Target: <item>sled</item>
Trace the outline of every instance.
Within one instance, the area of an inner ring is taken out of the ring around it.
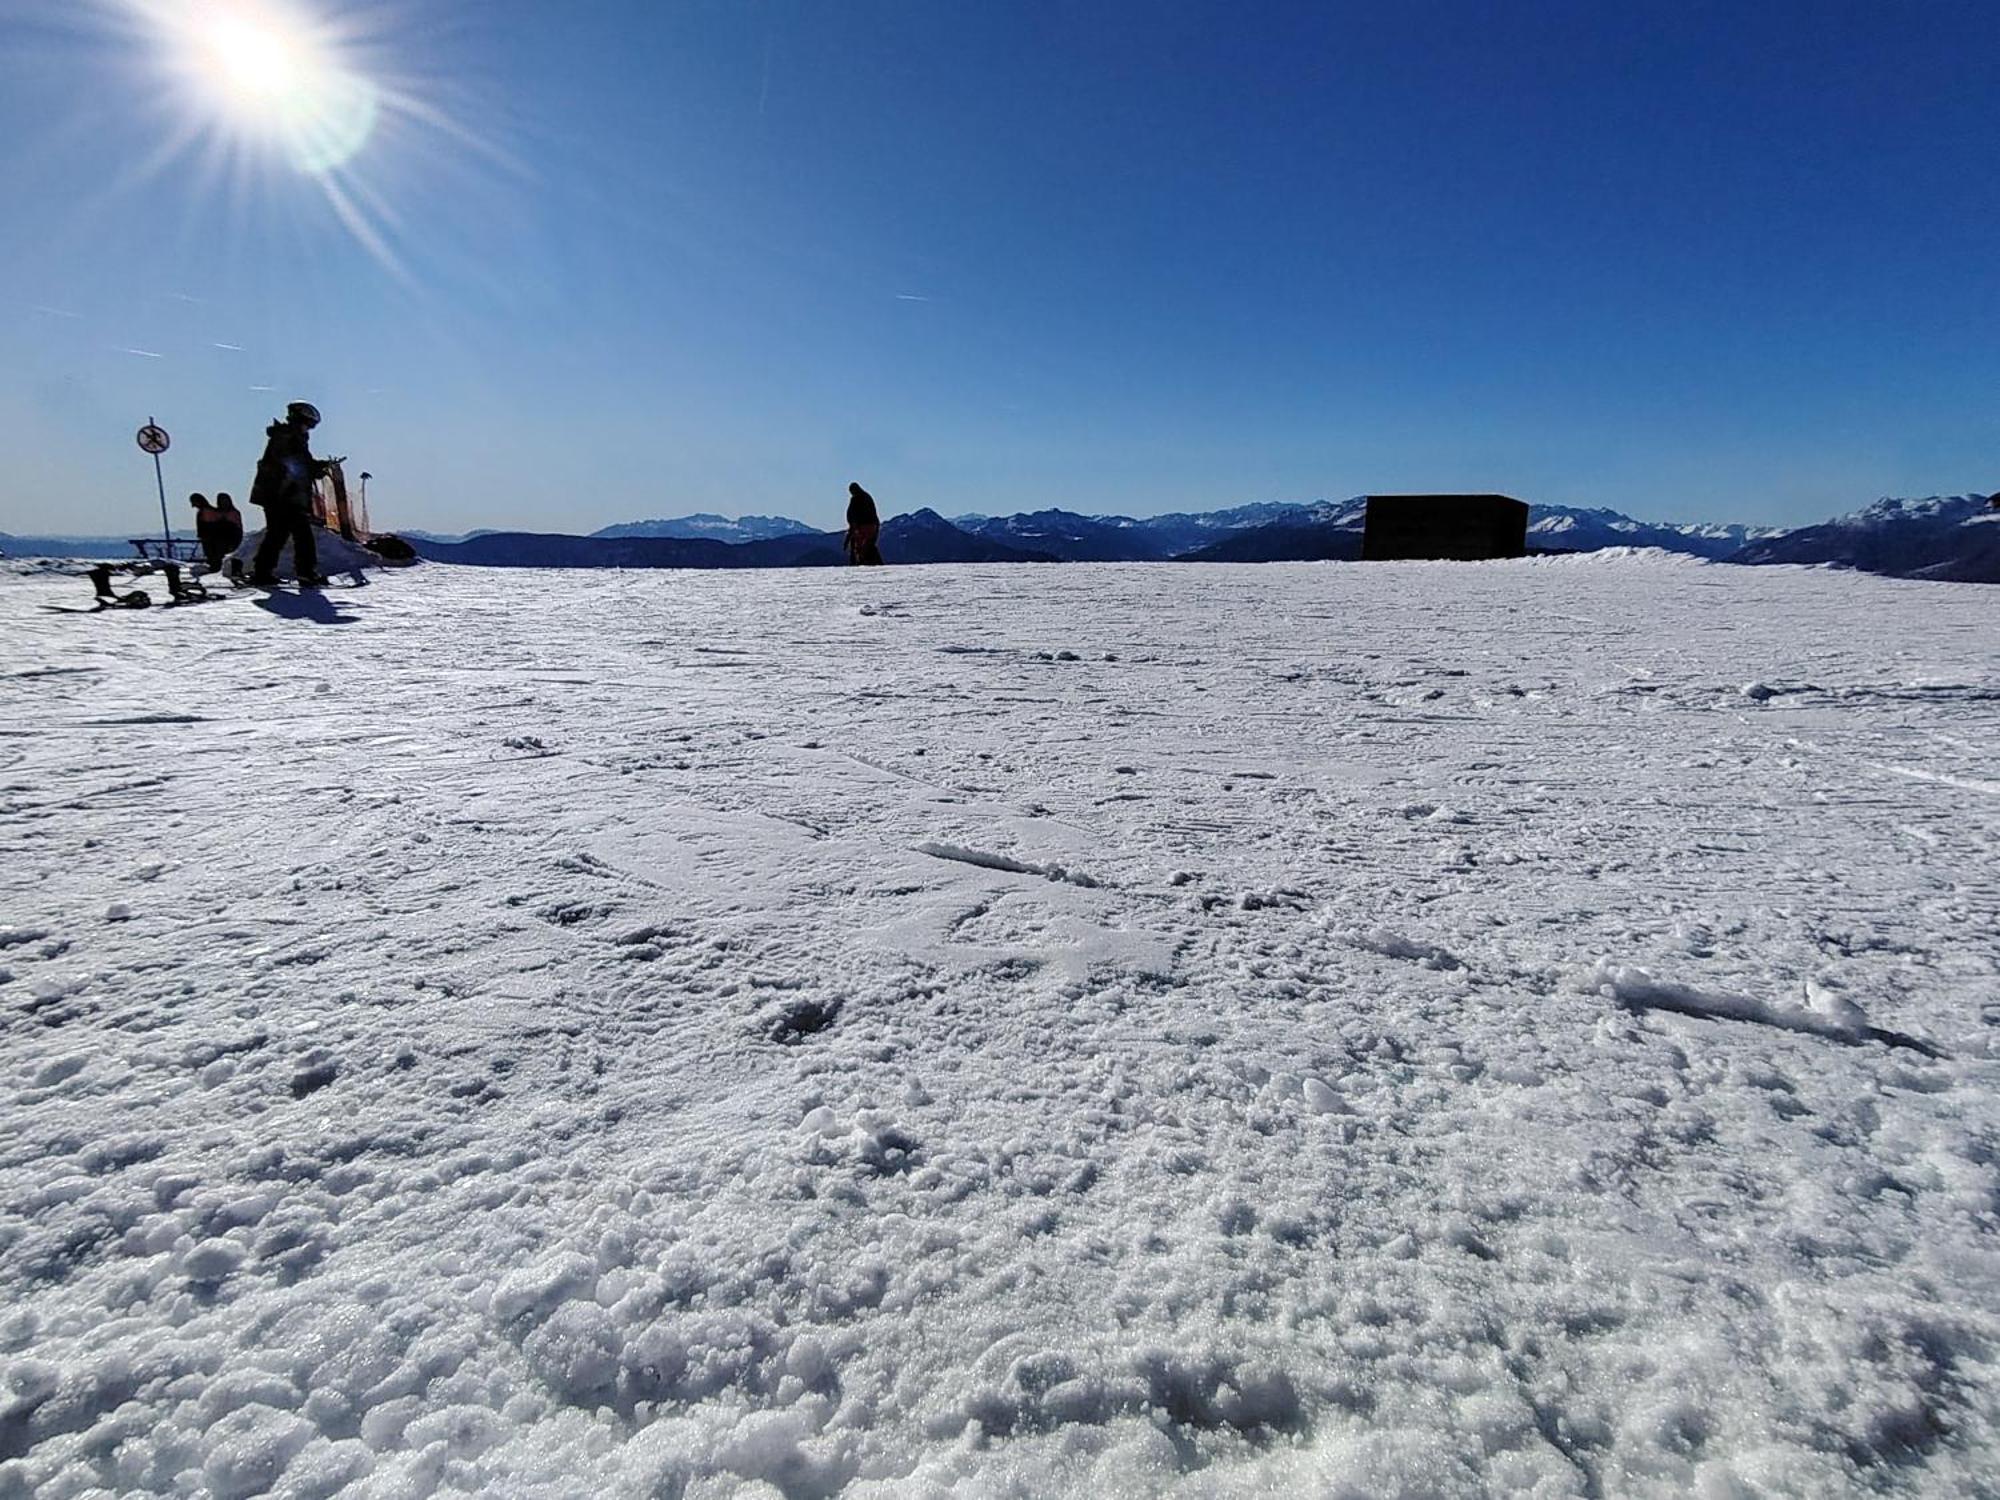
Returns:
[[[154,603],[152,595],[142,588],[133,588],[121,593],[113,584],[114,572],[132,580],[157,577],[165,583],[168,606],[202,603],[214,598],[196,575],[184,573],[181,561],[147,557],[142,548],[140,560],[129,563],[99,562],[85,571],[91,582],[95,598],[94,610],[148,608]]]

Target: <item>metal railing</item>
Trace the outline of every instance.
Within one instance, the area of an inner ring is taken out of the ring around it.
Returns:
[[[153,562],[193,563],[203,561],[206,556],[200,543],[192,539],[151,537],[131,539],[131,543],[140,559]]]

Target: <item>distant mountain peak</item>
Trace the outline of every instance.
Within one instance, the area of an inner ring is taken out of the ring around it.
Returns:
[[[1872,572],[1950,581],[2000,583],[2000,526],[1990,525],[1991,507],[1986,496],[1972,494],[1915,498],[1885,497],[1861,510],[1818,525],[1801,528],[1748,544],[1733,560],[1753,564],[1833,564]]]
[[[1719,560],[1730,556],[1749,541],[1771,534],[1771,529],[1719,523],[1648,522],[1609,508],[1533,505],[1530,512],[1529,543],[1563,550],[1588,551],[1610,546],[1652,547]]]
[[[1984,495],[1968,494],[1953,496],[1936,495],[1925,497],[1883,497],[1863,509],[1838,518],[1829,524],[1879,526],[1934,519],[1962,519],[1989,509],[1989,501]]]

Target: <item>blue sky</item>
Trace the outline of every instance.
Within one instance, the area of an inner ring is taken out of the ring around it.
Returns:
[[[1803,522],[1889,494],[2000,488],[2000,5],[1765,3],[1034,4],[420,0],[299,0],[291,6],[340,31],[339,65],[381,89],[370,137],[332,176],[303,172],[253,137],[226,150],[200,100],[170,80],[172,54],[117,0],[0,0],[0,446],[0,530],[123,532],[158,510],[131,431],[150,413],[174,430],[169,489],[246,490],[264,422],[296,394],[323,407],[320,448],[372,470],[378,521],[445,531],[480,525],[567,530],[684,511],[778,512],[836,525],[848,479],[866,482],[888,509],[1154,511],[1395,490],[1478,489],[1663,518]]]

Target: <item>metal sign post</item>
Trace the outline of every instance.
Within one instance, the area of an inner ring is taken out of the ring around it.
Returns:
[[[161,508],[166,559],[172,560],[174,553],[172,532],[164,486],[160,455],[170,447],[171,440],[169,434],[149,417],[148,422],[137,432],[136,441],[141,449],[152,456],[155,465],[156,481]]]

